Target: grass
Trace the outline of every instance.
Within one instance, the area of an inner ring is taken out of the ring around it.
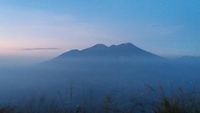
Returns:
[[[83,104],[78,105],[74,106],[60,105],[54,100],[50,100],[44,97],[41,97],[37,99],[33,99],[25,104],[24,105],[16,106],[9,105],[9,106],[4,105],[0,106],[0,113],[200,113],[200,98],[199,93],[195,91],[189,92],[187,92],[180,88],[175,92],[172,93],[174,94],[169,95],[166,93],[164,93],[163,88],[161,92],[161,88],[156,90],[150,87],[149,88],[152,93],[157,93],[157,101],[150,103],[147,102],[144,96],[143,100],[137,101],[139,100],[133,99],[131,101],[132,105],[128,106],[122,107],[123,103],[118,102],[118,104],[112,95],[106,95],[103,100],[102,102],[102,106],[98,106],[99,109],[93,109]]]

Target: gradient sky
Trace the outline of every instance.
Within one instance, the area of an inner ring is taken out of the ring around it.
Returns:
[[[97,43],[104,43],[108,45],[129,42],[133,43],[139,47],[162,56],[178,56],[191,55],[200,56],[200,0],[0,0],[0,57],[12,57],[16,56],[19,57],[42,58],[44,59],[54,57],[65,51],[75,48],[80,49],[91,46]]]

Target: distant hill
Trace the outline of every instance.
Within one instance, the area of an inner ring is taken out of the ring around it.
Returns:
[[[200,63],[200,57],[198,56],[184,56],[177,59],[177,60],[185,62],[191,62],[196,63]]]
[[[182,56],[184,57],[177,58],[175,61],[180,64],[188,66],[192,67],[190,66],[192,66],[193,69],[194,67],[199,68],[200,66],[200,57],[198,56]]]

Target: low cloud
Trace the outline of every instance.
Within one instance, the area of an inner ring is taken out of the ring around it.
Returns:
[[[24,48],[20,50],[27,51],[39,51],[52,50],[60,50],[60,48]]]

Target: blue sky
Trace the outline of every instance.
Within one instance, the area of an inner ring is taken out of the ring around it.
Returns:
[[[65,51],[75,48],[80,49],[91,46],[97,43],[103,43],[108,45],[130,42],[144,49],[162,56],[181,56],[190,55],[200,56],[200,1],[198,0],[19,0],[0,0],[0,56],[25,56],[44,59],[54,57]]]

